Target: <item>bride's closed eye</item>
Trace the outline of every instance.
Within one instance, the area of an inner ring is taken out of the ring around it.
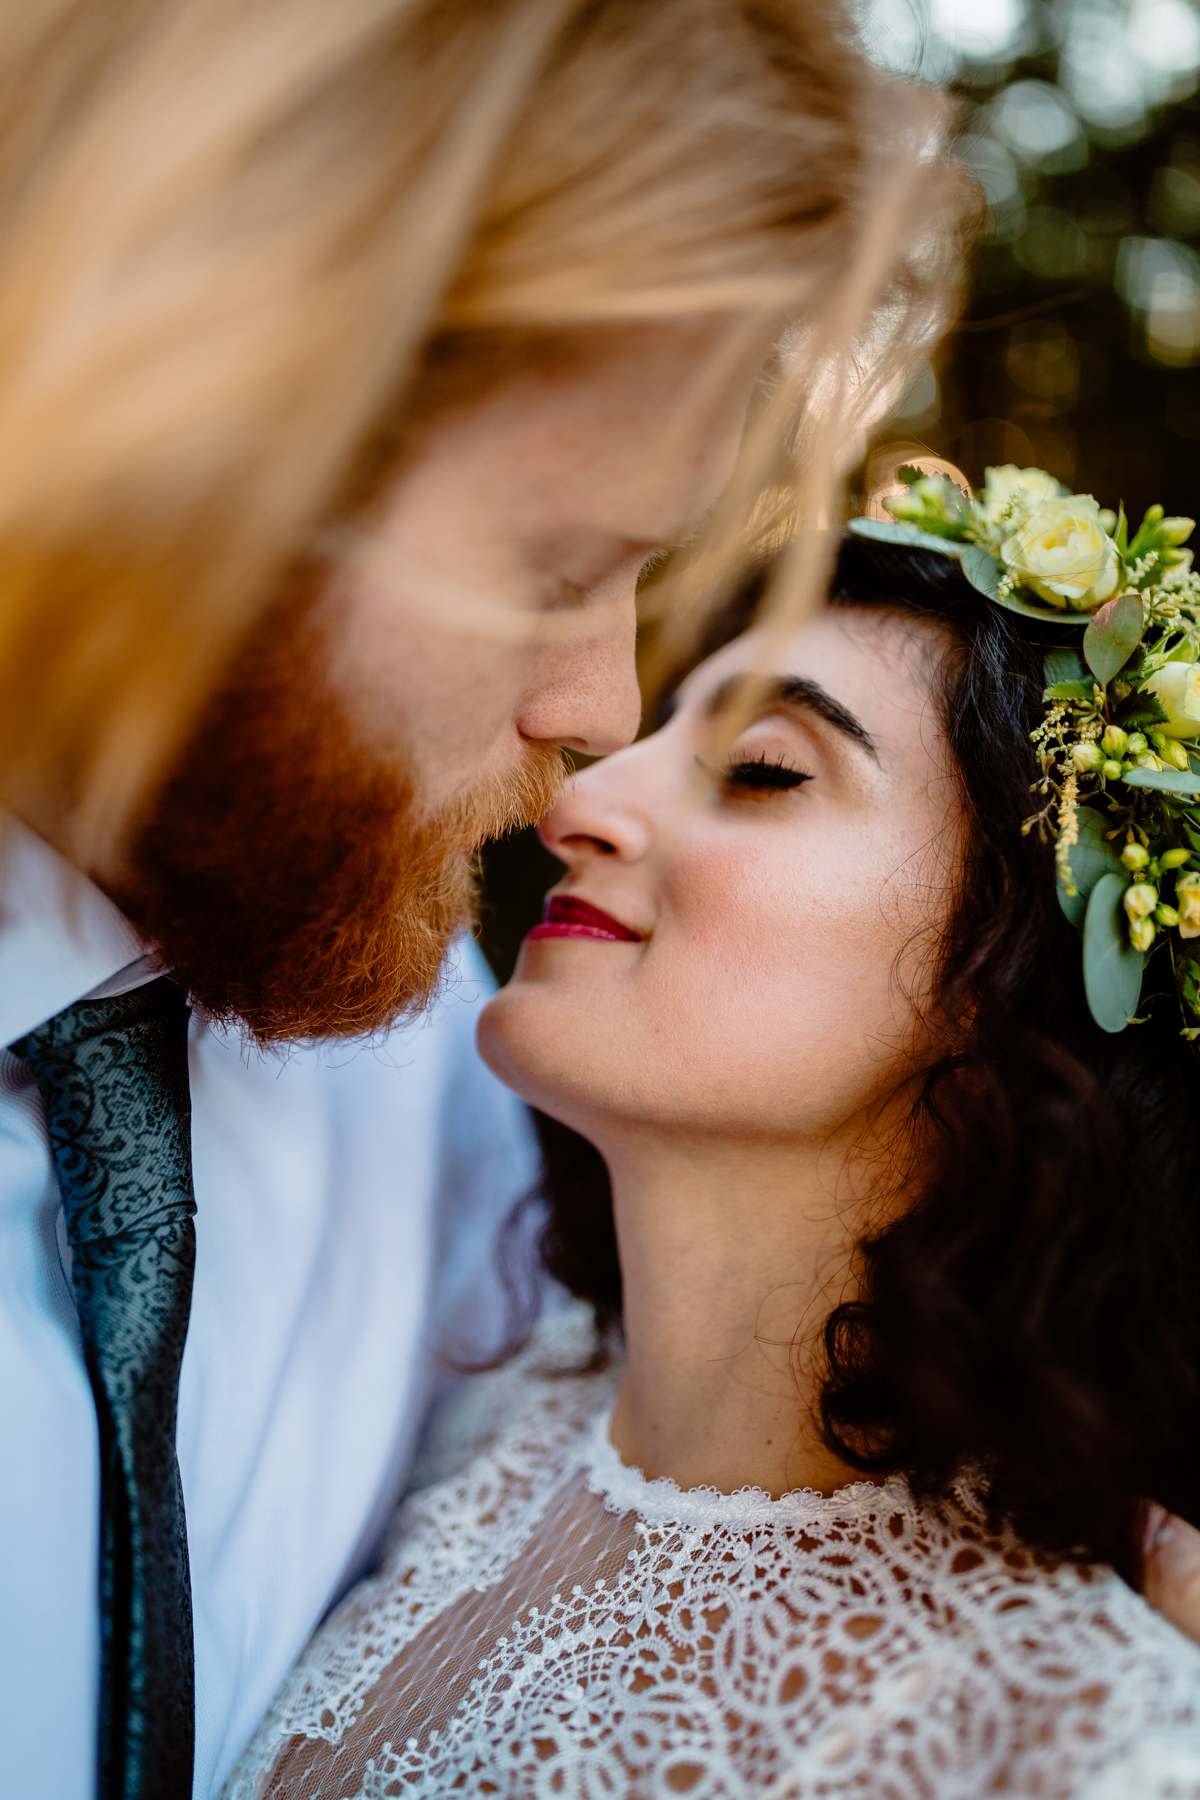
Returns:
[[[785,755],[763,752],[735,755],[723,770],[713,770],[698,757],[697,760],[708,775],[717,781],[729,798],[766,798],[795,789],[814,778],[810,774],[788,762]]]

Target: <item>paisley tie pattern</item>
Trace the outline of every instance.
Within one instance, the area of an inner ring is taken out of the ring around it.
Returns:
[[[101,1800],[188,1800],[192,1789],[194,1702],[192,1610],[184,1504],[175,1448],[179,1377],[189,1317],[195,1261],[187,1045],[188,1000],[172,981],[162,978],[115,998],[77,1002],[11,1047],[30,1063],[42,1097],[72,1255],[72,1283],[98,1420],[101,1476],[100,1603],[102,1657],[97,1792]]]

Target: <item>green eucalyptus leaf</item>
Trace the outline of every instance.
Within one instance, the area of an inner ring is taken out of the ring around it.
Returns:
[[[992,600],[999,600],[1000,565],[996,558],[978,545],[972,545],[964,549],[962,556],[963,573],[972,586]]]
[[[1101,1029],[1109,1033],[1121,1032],[1138,1009],[1145,958],[1130,944],[1123,904],[1126,881],[1121,875],[1110,873],[1101,876],[1088,899],[1083,928],[1083,966],[1085,990],[1091,1014]]]
[[[1087,673],[1084,662],[1078,651],[1067,649],[1057,649],[1048,652],[1044,659],[1044,680],[1048,686],[1087,679]]]
[[[960,541],[930,532],[904,521],[857,518],[849,521],[849,530],[857,536],[913,549],[922,549],[958,559],[962,554],[964,546]]]
[[[1136,594],[1124,594],[1100,607],[1092,617],[1085,632],[1083,643],[1084,658],[1100,684],[1106,686],[1123,668],[1140,642],[1145,628],[1145,610],[1141,600]]]
[[[1122,779],[1126,785],[1173,795],[1192,797],[1200,796],[1200,776],[1168,768],[1160,770],[1138,767],[1128,769]]]
[[[1073,925],[1082,927],[1090,894],[1103,875],[1110,873],[1119,874],[1122,866],[1117,848],[1106,836],[1107,820],[1093,808],[1081,805],[1077,810],[1079,840],[1070,848],[1067,858],[1076,893],[1068,895],[1060,876],[1057,886],[1058,899],[1062,912]]]

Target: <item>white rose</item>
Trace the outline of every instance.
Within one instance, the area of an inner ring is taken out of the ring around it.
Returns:
[[[979,502],[983,516],[991,524],[998,524],[1010,504],[1014,503],[1024,511],[1061,496],[1061,486],[1053,477],[1041,470],[1032,468],[1022,469],[1013,464],[986,468],[984,490]]]
[[[1019,528],[1006,538],[1001,548],[1002,561],[1024,582],[1052,605],[1083,611],[1092,610],[1117,592],[1121,574],[1121,560],[1115,544],[1101,526],[1098,503],[1089,495],[1072,495],[1042,502],[1028,514]]]
[[[1154,696],[1167,714],[1166,720],[1154,727],[1168,737],[1177,738],[1200,737],[1200,664],[1183,662],[1169,662],[1142,683],[1142,690]]]

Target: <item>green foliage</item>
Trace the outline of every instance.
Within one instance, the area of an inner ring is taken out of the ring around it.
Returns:
[[[1145,628],[1146,618],[1144,605],[1137,595],[1127,593],[1101,606],[1088,623],[1083,640],[1083,656],[1101,686],[1106,686],[1124,667],[1140,642]]]
[[[849,521],[849,530],[860,537],[913,549],[924,549],[957,559],[966,547],[959,541],[929,532],[907,522],[863,517]]]
[[[1102,875],[1093,888],[1087,904],[1083,929],[1083,966],[1085,990],[1090,1011],[1098,1026],[1107,1033],[1121,1032],[1138,1011],[1145,957],[1131,946],[1123,905],[1126,883],[1119,874],[1109,873]]]
[[[1000,565],[995,557],[979,546],[971,545],[963,550],[962,565],[964,576],[977,591],[994,601],[999,601],[1001,573]]]
[[[1086,703],[1092,699],[1095,689],[1095,682],[1091,677],[1079,679],[1059,681],[1047,686],[1042,693],[1045,700],[1068,700]]]
[[[1176,986],[1183,1004],[1194,1019],[1200,1020],[1200,950],[1194,950],[1189,946],[1176,952],[1175,965]]]
[[[962,551],[962,568],[965,577],[975,589],[1006,609],[1024,616],[1053,621],[1065,627],[1082,626],[1085,622],[1084,617],[1040,604],[1019,592],[1011,593],[1001,586],[1002,570],[997,558],[979,545],[966,545]]]
[[[1167,712],[1154,695],[1135,691],[1117,706],[1113,715],[1114,721],[1124,729],[1131,730],[1159,724],[1168,718]]]
[[[1171,796],[1194,798],[1200,795],[1200,776],[1171,769],[1154,769],[1135,767],[1128,770],[1122,778],[1125,784],[1135,788],[1152,790]]]
[[[1044,677],[1046,685],[1042,694],[1045,700],[1070,700],[1086,703],[1091,702],[1094,691],[1094,679],[1088,674],[1081,656],[1077,651],[1062,649],[1049,652],[1044,659]]]
[[[1068,893],[1060,872],[1057,884],[1057,893],[1060,907],[1067,919],[1077,927],[1082,927],[1090,895],[1100,879],[1110,873],[1121,877],[1122,867],[1118,848],[1105,834],[1111,827],[1103,816],[1090,807],[1080,806],[1077,810],[1079,839],[1068,851],[1067,858],[1074,894]]]
[[[1049,651],[1044,659],[1044,678],[1048,686],[1065,682],[1073,682],[1086,678],[1086,671],[1082,656],[1075,650],[1066,648]]]

